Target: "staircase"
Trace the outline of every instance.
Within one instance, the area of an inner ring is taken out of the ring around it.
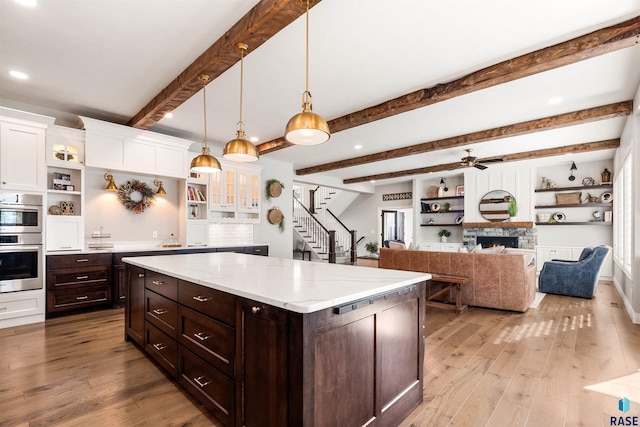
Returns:
[[[339,190],[323,187],[318,187],[310,199],[311,209],[306,207],[301,201],[294,197],[293,222],[294,229],[310,249],[315,258],[325,262],[336,263],[355,264],[356,258],[356,252],[355,231],[349,230],[327,207],[331,199],[337,195]]]

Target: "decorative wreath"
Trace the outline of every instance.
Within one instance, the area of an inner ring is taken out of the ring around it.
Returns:
[[[284,184],[276,179],[271,179],[266,181],[265,194],[265,198],[269,201],[272,197],[277,199],[281,194],[283,188],[284,190]]]
[[[155,201],[155,195],[153,190],[145,183],[134,179],[129,180],[118,188],[118,197],[120,201],[125,207],[126,209],[132,211],[135,215],[144,212],[144,209],[152,205]],[[140,196],[136,196],[137,192]],[[132,193],[135,197],[132,198]]]
[[[268,221],[272,224],[278,224],[279,229],[282,234],[285,230],[285,225],[284,216],[278,207],[275,207],[268,210],[267,217]]]

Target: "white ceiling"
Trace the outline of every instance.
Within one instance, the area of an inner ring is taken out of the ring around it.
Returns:
[[[323,0],[310,11],[310,88],[315,112],[329,120],[438,83],[444,83],[505,60],[562,42],[640,15],[640,0],[484,0]],[[258,2],[252,0],[42,0],[32,9],[11,0],[0,0],[0,105],[56,116],[58,124],[70,125],[79,114],[124,124]],[[632,99],[640,81],[640,46],[635,46],[333,134],[329,142],[315,147],[289,147],[264,156],[289,162],[297,169],[439,139]],[[282,136],[287,120],[299,111],[304,84],[304,15],[252,52],[244,60],[244,123],[247,136],[257,136],[262,143]],[[625,117],[472,145],[474,156],[485,157],[621,137]],[[239,63],[207,86],[208,134],[215,155],[226,141],[234,138],[239,114]],[[301,176],[301,181],[323,178],[344,179],[459,161],[466,153],[456,148],[330,171],[324,176]],[[201,91],[175,110],[173,119],[162,119],[152,130],[201,141],[203,131],[202,95]],[[612,157],[612,150],[557,160],[565,163]],[[13,68],[29,73],[30,79],[21,82],[8,76]],[[561,104],[547,105],[548,98],[562,96]],[[377,181],[382,185],[412,178]],[[354,151],[356,143],[364,147]]]

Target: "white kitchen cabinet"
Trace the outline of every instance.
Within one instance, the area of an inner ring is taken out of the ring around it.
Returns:
[[[17,292],[0,293],[0,328],[3,328],[45,321],[45,291],[43,284],[43,289]]]
[[[190,247],[197,246],[208,246],[208,222],[203,220],[188,220],[186,231],[186,246]]]
[[[220,160],[222,171],[211,174],[209,188],[209,221],[219,223],[260,223],[261,195],[261,167],[256,165],[240,164]]]
[[[80,250],[84,248],[84,224],[83,217],[79,216],[48,215],[46,219],[46,226],[45,243],[46,251],[57,251]]]
[[[45,160],[45,144],[46,126],[31,125],[9,122],[0,122],[0,189],[27,191],[44,191],[46,183]]]
[[[188,176],[189,161],[188,150],[192,142],[187,140],[143,130],[135,129],[125,126],[100,121],[84,117],[81,117],[86,129],[85,154],[85,165],[110,170],[179,178],[184,178]]]

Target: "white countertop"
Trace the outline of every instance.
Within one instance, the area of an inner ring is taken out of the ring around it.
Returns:
[[[267,304],[300,313],[309,313],[359,300],[431,279],[431,274],[316,262],[230,253],[205,253],[198,254],[133,257],[122,258],[124,262],[157,272]]]
[[[162,242],[113,242],[115,246],[108,248],[90,248],[86,247],[81,250],[47,251],[45,255],[67,255],[91,253],[110,253],[133,252],[160,251],[185,250],[195,250],[211,248],[247,247],[266,246],[269,244],[259,243],[240,243],[222,244],[202,246],[188,246],[166,247],[162,247]],[[105,243],[112,243],[106,240]]]

